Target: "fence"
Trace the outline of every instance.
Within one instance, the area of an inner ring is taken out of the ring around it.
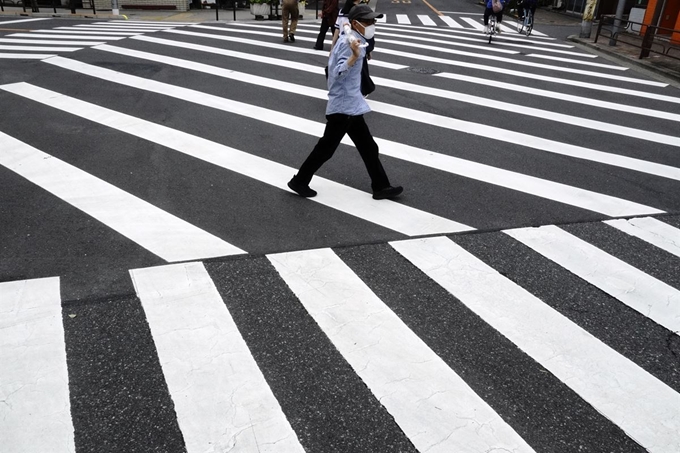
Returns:
[[[659,36],[658,31],[666,32],[671,36],[675,33],[680,34],[680,30],[649,25],[639,22],[630,21],[626,19],[618,19],[613,15],[603,15],[599,23],[594,41],[595,43],[603,31],[608,34],[609,40],[615,44],[619,43],[639,48],[641,51],[639,57],[640,59],[648,57],[650,53],[660,54],[672,58],[680,60],[680,45],[673,42],[664,35]],[[636,25],[644,32],[642,36],[635,33],[628,33],[627,30]],[[616,21],[620,21],[617,27]]]

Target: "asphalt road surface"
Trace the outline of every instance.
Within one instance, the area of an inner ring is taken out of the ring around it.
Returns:
[[[313,51],[318,22],[300,22],[294,44],[282,42],[280,24],[268,20],[201,23],[0,18],[0,436],[3,452],[484,452],[680,452],[680,90],[564,42],[570,23],[539,18],[530,38],[517,33],[511,13],[490,45],[481,30],[483,6],[468,0],[382,0],[370,72],[378,89],[367,98],[373,111],[365,116],[392,184],[405,186],[404,196],[394,201],[374,201],[365,168],[348,138],[310,184],[320,194],[311,200],[298,197],[285,186],[323,133],[326,92],[323,70],[329,51]]]

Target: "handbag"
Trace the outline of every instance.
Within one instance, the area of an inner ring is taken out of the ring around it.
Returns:
[[[375,85],[370,77],[369,73],[368,62],[367,58],[365,56],[363,63],[361,71],[361,92],[363,96],[365,96],[375,91]]]
[[[498,13],[502,11],[503,10],[503,6],[500,0],[492,0],[492,9],[494,13]]]

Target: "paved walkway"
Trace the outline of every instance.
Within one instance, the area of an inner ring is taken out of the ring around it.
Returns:
[[[0,15],[16,15],[36,17],[91,18],[105,20],[118,19],[157,21],[192,22],[231,21],[250,21],[255,19],[248,9],[239,8],[235,10],[229,9],[216,10],[212,9],[191,10],[186,12],[170,11],[121,10],[119,15],[112,15],[110,11],[103,11],[93,15],[91,10],[78,9],[76,14],[71,14],[68,9],[58,8],[56,15],[51,7],[41,7],[40,12],[34,13],[28,11],[24,12],[22,7],[6,6]],[[640,49],[624,44],[610,46],[608,37],[600,37],[597,43],[593,43],[596,31],[597,24],[593,24],[591,38],[580,38],[576,35],[569,36],[568,40],[591,51],[630,67],[634,67],[647,71],[649,75],[680,88],[680,60],[656,54],[644,59],[638,59]],[[581,23],[580,16],[552,11],[551,7],[539,8],[536,23],[548,25],[577,25]],[[316,20],[315,10],[311,9],[303,16],[303,20]]]

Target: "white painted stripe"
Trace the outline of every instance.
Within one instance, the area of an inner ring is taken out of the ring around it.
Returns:
[[[582,61],[576,60],[569,58],[559,57],[551,55],[544,55],[531,53],[526,56],[530,57],[537,58],[555,61],[565,62],[570,64],[585,65],[613,70],[618,70],[623,71],[629,69],[626,67],[606,64],[587,61]]]
[[[65,162],[30,146],[0,131],[0,143],[3,151],[0,155],[0,165],[4,166],[94,218],[158,256],[170,262],[238,254],[245,252],[202,230],[128,193]]]
[[[427,15],[417,15],[418,19],[420,20],[423,25],[430,26],[436,26],[436,23]]]
[[[59,278],[48,278],[0,283],[0,390],[0,435],[3,453],[44,452],[52,451],[75,452],[74,429],[71,418],[67,368],[61,305]]]
[[[108,35],[129,36],[138,35],[144,32],[131,32],[113,31],[107,30],[103,32],[102,30],[98,29],[90,30],[82,29],[78,29],[74,30],[72,27],[58,27],[53,30],[40,30],[41,33],[65,33],[78,34],[93,35],[91,34],[99,35],[105,33]]]
[[[625,104],[603,101],[596,99],[566,94],[559,92],[539,89],[528,86],[502,82],[495,80],[473,77],[451,73],[447,73],[442,77],[481,85],[486,87],[493,86],[493,88],[515,91],[525,94],[533,95],[582,104],[591,107],[596,107],[610,109],[619,112],[624,112],[639,115],[647,116],[674,121],[680,121],[680,115],[666,111],[654,110]],[[608,88],[602,85],[602,89]]]
[[[513,33],[517,33],[518,29],[516,23],[516,22],[509,21],[511,22],[505,21],[501,24],[501,29],[505,32]],[[532,36],[548,36],[538,31],[534,28],[532,30]]]
[[[0,53],[0,59],[33,59],[40,60],[50,58],[56,56],[56,54],[32,54],[12,53],[4,54]]]
[[[635,310],[676,334],[680,333],[680,291],[652,277],[611,255],[555,226],[544,226],[537,228],[527,228],[504,231],[509,235]]]
[[[0,88],[72,114],[153,142],[285,190],[288,180],[296,173],[296,169],[191,135],[57,93],[24,83],[1,85]],[[316,176],[312,184],[319,190],[319,194],[311,200],[409,236],[473,230],[468,226],[388,200],[374,200],[364,192]],[[321,137],[324,125],[299,118],[241,103],[237,103],[203,93],[203,98],[196,101],[207,106],[223,109],[226,104],[237,107],[236,114],[254,113],[261,120],[278,124],[291,122],[306,123],[304,127],[308,132]],[[187,94],[192,91],[175,86],[171,92]],[[275,116],[267,116],[271,111]],[[153,81],[147,80],[151,87]]]
[[[96,26],[113,27],[118,27],[120,26],[133,28],[137,27],[141,28],[156,29],[162,29],[173,28],[173,25],[166,25],[162,22],[150,23],[124,23],[126,22],[112,24],[108,22],[95,22],[90,25]]]
[[[14,45],[0,45],[0,50],[19,51],[37,51],[42,52],[46,51],[55,52],[71,52],[81,50],[81,48],[75,47],[65,47],[43,46],[36,46]]]
[[[91,46],[95,45],[104,44],[104,42],[98,41],[60,41],[56,39],[55,40],[23,39],[18,39],[0,38],[0,42],[4,43],[13,44],[30,44],[53,45],[68,45],[87,46]]]
[[[524,53],[528,49],[535,51],[557,53],[592,59],[597,58],[597,55],[564,50],[543,46],[534,46],[535,43],[519,42],[503,42],[507,40],[494,39],[495,45],[520,48]],[[435,41],[443,44],[453,44],[450,39],[477,43],[479,47],[487,50],[491,50],[488,45],[485,46],[479,37],[479,34],[475,33],[474,37],[462,36],[449,33],[441,33],[439,28],[437,32],[419,31],[415,31],[419,35],[423,35],[427,37],[432,37],[445,38],[440,40]],[[382,27],[375,32],[378,37],[387,36],[399,37],[403,36],[403,29],[391,29]],[[412,32],[408,34],[409,39],[416,39]],[[420,40],[425,40],[430,41],[430,39],[420,36]],[[569,46],[563,46],[567,48],[574,48]],[[443,18],[448,16],[440,16]]]
[[[411,24],[411,22],[407,15],[401,14],[396,14],[395,16],[399,24]]]
[[[101,33],[120,32],[130,32],[153,33],[159,30],[152,30],[141,28],[131,28],[121,27],[113,28],[109,27],[107,28],[90,26],[83,24],[75,26],[80,30],[97,31]],[[61,29],[66,29],[66,27],[58,27]]]
[[[151,31],[160,30],[173,27],[156,26],[148,25],[140,25],[138,24],[133,26],[125,24],[103,24],[79,24],[74,26],[79,27],[81,26],[102,29],[118,29],[116,28],[148,30]]]
[[[672,136],[624,126],[534,108],[465,94],[460,92],[455,92],[411,84],[389,79],[383,79],[379,77],[371,77],[375,83],[395,89],[400,89],[443,98],[455,101],[524,115],[613,134],[674,146],[680,146],[680,137]],[[368,100],[372,110],[399,116],[413,120],[470,133],[476,133],[483,136],[483,132],[480,128],[489,127],[477,123],[463,122],[438,115],[422,112],[393,105]],[[404,116],[408,110],[411,116]],[[465,124],[464,128],[459,126]],[[443,125],[448,122],[448,126]]]
[[[447,238],[431,238],[390,243],[396,250],[551,373],[650,452],[656,453],[680,451],[680,395],[665,384],[517,285]]]
[[[472,40],[479,44],[472,44],[457,42],[453,42],[449,40],[435,39],[431,37],[417,36],[410,35],[405,37],[403,33],[393,33],[381,31],[377,34],[381,42],[385,42],[384,38],[389,36],[395,38],[408,39],[412,41],[420,41],[432,44],[440,44],[448,46],[460,47],[483,50],[487,52],[491,52],[518,55],[520,52],[516,50],[489,47],[488,44],[483,44],[479,43],[479,40]],[[393,41],[385,41],[389,43]]]
[[[390,310],[330,249],[268,255],[267,257],[309,313],[374,395],[392,416],[420,452],[470,452],[499,451],[532,452],[531,447],[437,355]]]
[[[19,23],[29,22],[38,21],[42,21],[50,19],[51,18],[29,18],[29,19],[9,20],[4,20],[0,21],[0,25],[12,24]]]
[[[126,38],[123,36],[104,36],[100,35],[90,36],[67,35],[57,34],[59,35],[44,34],[32,32],[33,33],[17,33],[6,35],[7,37],[14,38],[44,38],[63,40],[76,39],[81,40],[85,38],[91,39],[102,40],[120,40]]]
[[[660,213],[656,209],[636,203],[605,195],[480,164],[377,138],[376,142],[384,149],[383,153],[400,159],[486,182],[613,216],[636,215],[643,213]],[[58,57],[49,63],[85,74],[125,85],[149,90],[206,106],[224,109],[231,101],[157,82],[153,82],[133,76],[125,76],[110,70]],[[109,50],[115,53],[141,58],[207,73],[228,79],[265,86],[287,92],[294,92],[319,99],[326,99],[326,90],[320,90],[215,67],[178,59],[108,46],[100,46],[99,50]],[[273,119],[278,117],[276,124],[296,131],[315,135],[323,130],[323,125],[300,118],[284,116],[275,111],[243,113],[244,108],[233,108],[228,111],[257,119],[264,117]],[[382,108],[388,114],[399,113],[382,103],[372,103],[373,107]],[[407,110],[401,117],[414,117],[422,113]],[[422,120],[431,124],[440,125],[441,121],[435,123],[428,117]],[[351,144],[346,138],[342,143]],[[483,131],[488,130],[482,125]],[[304,127],[307,123],[311,127]]]
[[[130,20],[111,20],[106,22],[108,24],[148,24],[155,25],[160,22],[156,21]],[[182,26],[195,24],[195,22],[181,22],[163,21],[159,23],[161,23],[168,26]]]
[[[440,20],[441,20],[450,27],[455,28],[463,28],[463,26],[461,25],[452,18],[448,16],[438,16]]]
[[[410,47],[416,47],[420,49],[429,49],[445,53],[467,56],[471,56],[476,58],[493,60],[496,62],[504,62],[532,67],[591,76],[596,77],[655,86],[666,86],[666,84],[648,80],[614,75],[571,68],[567,68],[558,66],[541,64],[534,62],[515,60],[495,55],[488,55],[462,51],[458,50],[424,45],[419,43],[412,43],[403,41],[381,40],[381,43],[398,45]],[[202,37],[207,38],[262,46],[268,44],[263,42],[221,35],[192,32],[184,30],[176,30],[167,30],[167,33]],[[403,52],[381,47],[379,52],[381,53],[435,62],[448,62],[446,64],[472,66],[468,63],[463,64],[450,60],[445,60],[413,53]],[[270,43],[269,48],[279,48]],[[507,68],[499,72],[508,72]],[[299,49],[306,50],[314,51],[310,49]],[[204,25],[199,27],[206,28]]]
[[[479,19],[465,17],[461,17],[460,19],[470,25],[475,29],[480,31],[484,29],[484,27],[483,22]]]
[[[519,35],[511,36],[506,35],[502,39],[509,40],[531,42],[534,44],[540,44],[542,46],[552,46],[573,48],[573,45],[554,42],[550,41],[556,41],[556,38],[539,36],[532,36],[528,37]],[[478,32],[469,29],[439,29],[438,31],[451,34],[456,34],[481,37]],[[431,30],[431,28],[421,26],[413,25],[408,27],[409,32],[418,32],[418,30]],[[479,23],[483,26],[483,21],[481,17],[478,21],[468,18],[471,22],[468,23],[477,29]],[[406,28],[406,26],[398,24],[390,23],[380,28]]]
[[[159,357],[164,376],[170,392],[188,453],[201,453],[210,451],[251,452],[300,452],[304,451],[246,344],[210,277],[201,263],[186,263],[130,271],[135,288],[144,309]]]
[[[388,104],[369,102],[373,109],[379,109],[383,113],[418,120],[459,131],[530,147],[539,150],[607,164],[673,179],[680,180],[680,169],[669,166],[562,143],[512,131],[416,111],[398,114],[405,110],[394,109]],[[429,162],[427,158],[415,158],[426,151],[397,143],[378,139],[377,141],[383,145],[382,153],[395,157],[420,163]],[[159,61],[160,56],[104,45],[96,48],[126,55],[133,55],[140,58],[145,58],[170,64],[176,63],[197,70],[203,70],[213,74],[231,78],[222,71],[184,62],[180,63],[166,58]],[[398,89],[404,85],[406,89],[414,90],[418,88],[429,94],[437,94],[436,90],[391,80],[384,82],[382,78],[374,77],[374,82]],[[311,89],[303,86],[287,85],[285,90],[325,99],[325,91]],[[315,130],[298,126],[306,121],[299,118],[291,128],[301,132],[316,134]],[[104,79],[114,81],[119,77],[115,74],[105,73],[98,69],[89,75],[99,72]],[[278,80],[261,78],[266,86],[282,86]],[[73,64],[61,59],[51,61],[52,64],[68,64],[69,69],[75,68]],[[238,79],[252,84],[256,77],[249,75]],[[139,39],[157,42],[156,38],[139,37]],[[284,117],[276,124],[281,125],[286,123]],[[320,68],[311,69],[311,72],[320,73]],[[267,115],[277,115],[279,112],[268,112]],[[126,81],[118,83],[133,83],[131,78]],[[626,214],[619,213],[614,216],[623,216]]]
[[[662,221],[649,217],[643,218],[635,218],[627,220],[621,219],[605,221],[603,222],[628,234],[639,238],[663,250],[676,256],[680,257],[680,229],[674,227]]]

